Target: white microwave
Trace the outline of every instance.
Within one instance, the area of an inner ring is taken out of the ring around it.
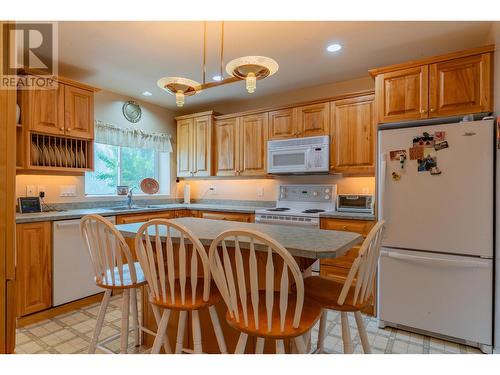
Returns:
[[[316,137],[297,138],[291,139],[269,141],[267,149],[267,173],[272,174],[317,173],[329,171],[329,136],[318,136]]]

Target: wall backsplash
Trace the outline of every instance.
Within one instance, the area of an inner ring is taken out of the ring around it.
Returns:
[[[220,179],[198,180],[183,180],[177,184],[177,198],[182,198],[183,194],[184,184],[188,183],[190,186],[192,199],[216,199],[239,200],[274,201],[277,197],[277,190],[280,184],[337,184],[337,193],[370,194],[374,194],[375,190],[375,177],[345,177],[334,175],[325,175],[323,176],[291,176],[268,179]],[[215,194],[210,191],[210,187],[215,187]],[[259,189],[262,189],[262,195],[259,195]]]

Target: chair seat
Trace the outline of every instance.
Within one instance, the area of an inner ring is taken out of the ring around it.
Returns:
[[[166,302],[162,299],[154,299],[150,302],[160,307],[175,310],[196,310],[217,304],[222,299],[215,283],[211,282],[209,297],[207,301],[203,301],[203,294],[204,278],[198,278],[196,287],[194,304],[192,300],[192,291],[190,278],[186,278],[185,291],[185,303],[182,305],[181,295],[180,280],[175,278],[174,289],[174,302],[171,302],[171,298],[170,289],[168,281],[166,283]],[[161,296],[161,289],[160,294]]]
[[[276,339],[292,338],[302,335],[311,329],[321,316],[321,306],[316,301],[307,299],[304,300],[300,323],[297,328],[293,328],[293,317],[295,312],[296,298],[295,294],[289,294],[288,299],[288,306],[285,321],[284,330],[281,332],[280,321],[280,312],[279,308],[280,302],[280,296],[279,292],[274,292],[274,299],[272,317],[272,329],[268,332],[267,325],[266,299],[265,290],[260,290],[259,295],[258,329],[255,328],[255,320],[251,300],[251,295],[247,294],[248,322],[248,326],[245,325],[242,306],[238,299],[239,323],[235,316],[231,317],[228,310],[226,314],[226,319],[229,325],[235,329],[253,336]]]
[[[107,281],[104,277],[100,280],[96,280],[96,284],[100,287],[108,289],[120,289],[135,288],[146,284],[146,282],[143,271],[138,261],[134,263],[137,281],[135,283],[132,281],[128,264],[123,265],[123,284],[120,278],[120,275],[118,267],[113,267],[114,279],[115,281],[113,285],[113,280],[111,276],[111,270],[107,270]]]
[[[354,287],[350,288],[343,305],[339,305],[337,302],[343,288],[343,284],[329,278],[318,276],[312,276],[304,279],[305,295],[310,298],[318,302],[324,308],[340,311],[344,311],[349,312],[358,311],[368,306],[371,302],[371,297],[362,303],[357,302],[356,304],[353,303],[354,299]]]

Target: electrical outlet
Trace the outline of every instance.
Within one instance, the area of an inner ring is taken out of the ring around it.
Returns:
[[[258,187],[257,190],[257,196],[259,197],[263,197],[264,195],[264,188],[262,187]]]
[[[26,196],[31,197],[33,197],[37,196],[36,189],[37,188],[33,185],[27,185],[26,188]]]
[[[217,194],[217,190],[216,186],[210,186],[209,189],[210,194],[214,195]]]
[[[45,185],[38,185],[38,195],[41,195],[39,194],[44,193],[45,198],[47,195],[47,189]]]

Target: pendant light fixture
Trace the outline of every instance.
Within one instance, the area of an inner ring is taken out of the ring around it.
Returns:
[[[231,75],[239,79],[246,81],[246,86],[248,93],[253,93],[256,88],[256,80],[264,78],[273,75],[278,70],[279,66],[277,62],[270,58],[262,56],[245,56],[233,60],[228,63],[226,67],[226,72]]]
[[[223,85],[241,80],[245,80],[248,93],[255,93],[257,80],[270,76],[277,72],[279,65],[275,60],[264,56],[247,56],[238,58],[230,61],[226,66],[226,72],[231,76],[224,79],[223,72],[224,38],[224,20],[221,24],[220,81],[206,83],[206,28],[207,24],[205,20],[204,27],[202,80],[201,84],[193,80],[180,77],[163,77],[157,81],[157,85],[162,89],[175,96],[177,106],[182,107],[185,102],[185,97],[195,95],[206,89]]]

